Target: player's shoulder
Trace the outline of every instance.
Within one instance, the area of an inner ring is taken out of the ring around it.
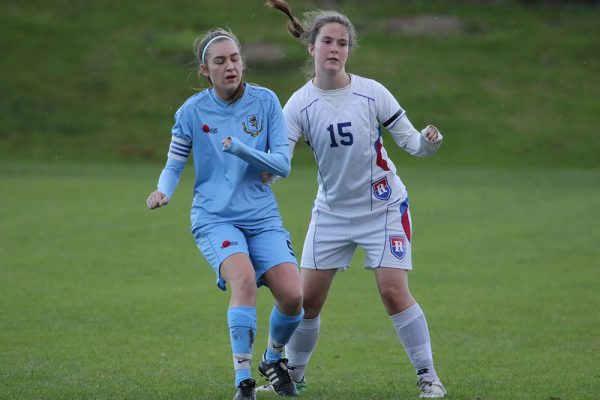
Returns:
[[[309,106],[318,100],[319,97],[311,81],[308,81],[301,87],[294,92],[290,97],[286,104],[286,108],[293,108],[298,110],[302,110]]]
[[[262,101],[273,102],[271,101],[279,102],[278,98],[274,91],[268,88],[258,85],[251,83],[246,83],[246,87],[245,89],[247,95],[258,99],[258,100]]]
[[[390,92],[380,83],[372,78],[368,78],[357,75],[351,75],[353,92],[357,94],[361,94],[367,97],[375,98],[384,93]]]
[[[209,99],[208,89],[204,89],[189,97],[181,106],[178,111],[178,113],[183,113],[194,109],[200,106]]]

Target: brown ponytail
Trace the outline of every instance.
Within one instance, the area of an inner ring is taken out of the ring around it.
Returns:
[[[344,15],[335,11],[316,11],[305,13],[305,22],[300,22],[292,13],[289,4],[284,0],[267,0],[265,4],[270,7],[285,13],[290,20],[288,24],[288,30],[291,35],[307,44],[314,44],[322,26],[329,23],[338,23],[346,27],[349,37],[349,46],[351,50],[356,46],[357,42],[356,30],[350,20]]]
[[[267,0],[265,4],[268,6],[278,10],[282,12],[287,15],[290,20],[288,24],[288,32],[293,36],[301,40],[304,40],[305,33],[305,29],[300,22],[292,15],[291,8],[287,2],[283,0]]]

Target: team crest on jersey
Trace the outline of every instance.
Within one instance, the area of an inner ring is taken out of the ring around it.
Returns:
[[[390,236],[389,239],[390,250],[392,254],[397,258],[401,260],[405,257],[406,253],[406,238],[403,236]]]
[[[385,177],[378,180],[372,184],[373,195],[380,200],[387,200],[390,198],[392,191],[388,184],[387,178]]]
[[[258,136],[261,133],[262,129],[262,125],[258,118],[259,117],[255,114],[246,117],[246,121],[242,122],[242,125],[244,132],[254,137]]]

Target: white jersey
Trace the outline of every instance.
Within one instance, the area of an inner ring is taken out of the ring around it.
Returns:
[[[402,108],[390,92],[376,81],[351,74],[351,83],[345,88],[334,90],[320,90],[310,81],[292,95],[283,110],[289,132],[290,148],[302,137],[312,150],[318,167],[318,180],[319,186],[315,205],[335,213],[356,215],[385,210],[388,205],[404,199],[407,195],[405,186],[397,175],[394,163],[389,159],[383,146],[382,127],[389,131],[397,144],[412,155],[424,157],[434,154],[441,144],[441,134],[435,143],[428,142],[411,124]]]

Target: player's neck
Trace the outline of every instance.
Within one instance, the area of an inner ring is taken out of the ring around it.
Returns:
[[[333,76],[325,74],[320,74],[316,75],[313,79],[313,84],[318,88],[322,90],[330,90],[339,89],[345,87],[350,84],[351,80],[351,75],[345,72],[343,72]]]
[[[245,86],[243,80],[238,87],[233,91],[228,91],[218,87],[214,86],[215,93],[219,99],[230,104],[234,103],[242,97],[244,93]]]

